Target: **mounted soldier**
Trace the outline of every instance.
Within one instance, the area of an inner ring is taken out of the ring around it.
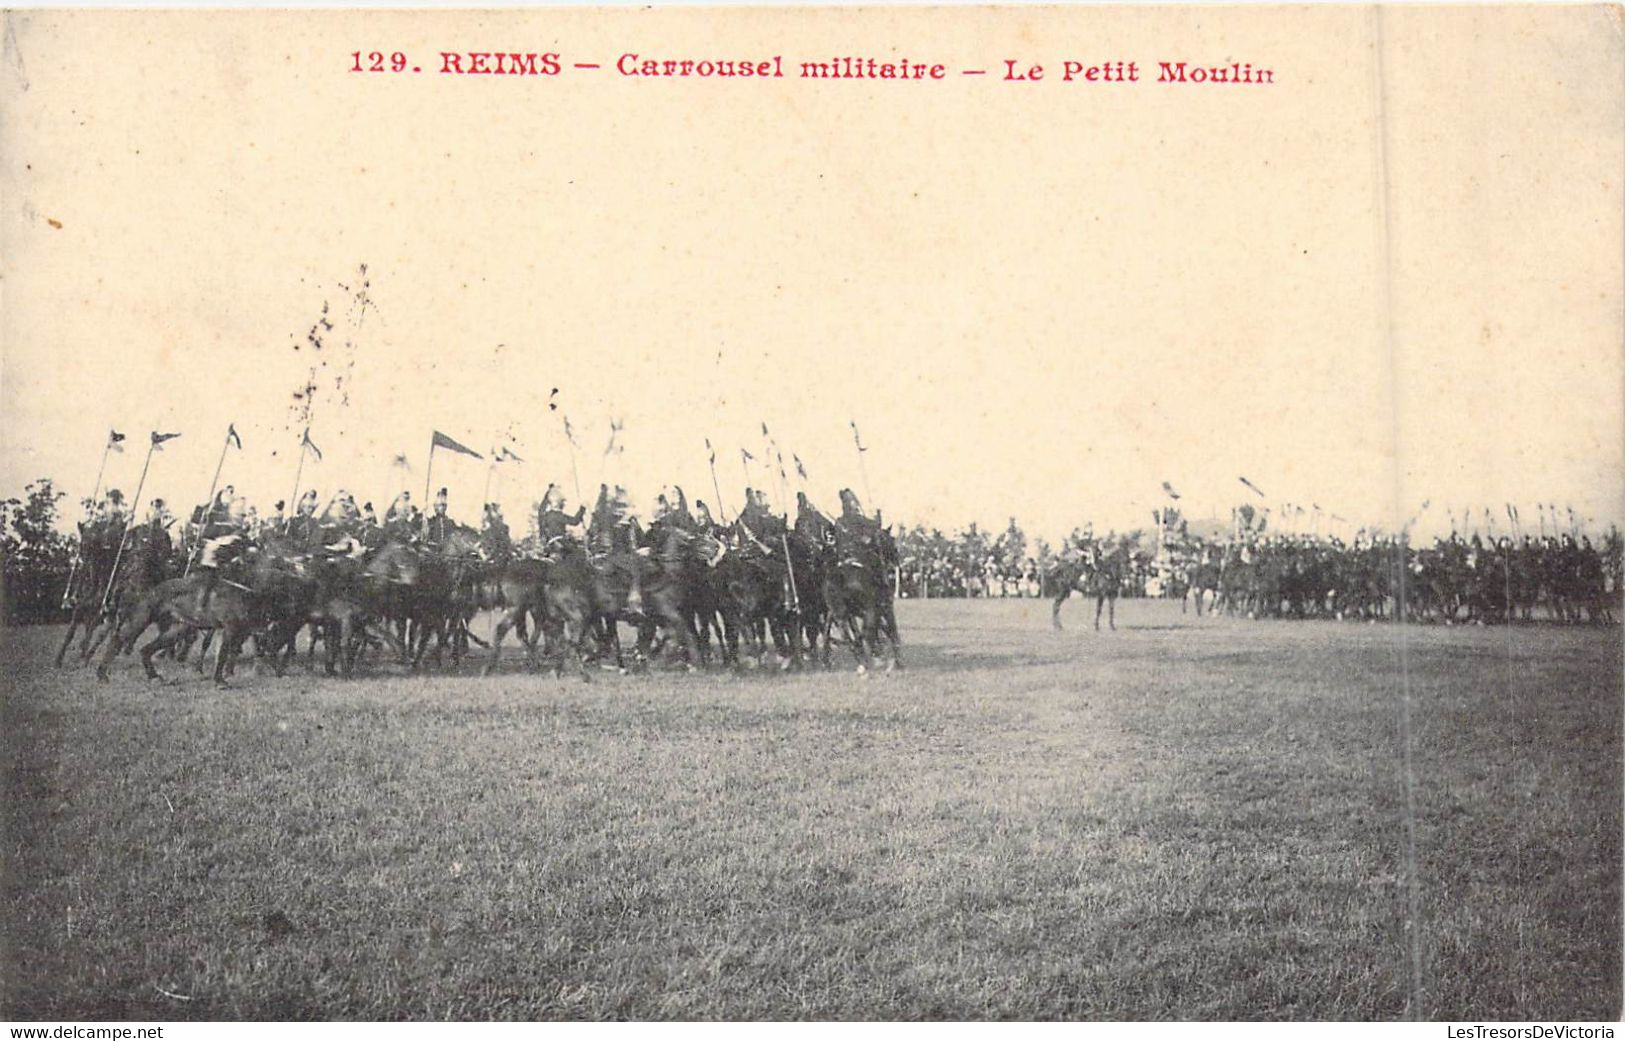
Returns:
[[[787,529],[784,519],[773,513],[768,506],[763,491],[746,488],[746,504],[740,519],[746,530],[757,540],[766,544],[773,544]]]
[[[564,512],[564,497],[556,485],[550,483],[538,508],[537,529],[544,556],[556,559],[575,541],[568,529],[581,524],[585,516],[585,507],[580,505],[573,515]]]
[[[601,485],[599,497],[588,534],[589,551],[596,556],[634,551],[641,541],[642,532],[634,517],[628,516],[624,489],[617,485],[613,496],[606,485]]]
[[[508,522],[502,518],[502,507],[493,502],[487,502],[485,506],[485,516],[480,526],[480,551],[485,555],[485,559],[495,564],[506,564],[514,558],[513,537],[508,530]]]
[[[814,545],[820,545],[827,541],[835,524],[815,506],[804,492],[797,492],[797,514],[794,529],[798,536]]]
[[[449,504],[448,488],[442,487],[437,493],[434,501],[433,512],[425,524],[425,541],[432,546],[438,546],[444,543],[454,526],[448,514]]]
[[[297,506],[295,515],[289,527],[289,533],[292,540],[299,544],[309,546],[315,541],[317,534],[317,525],[316,514],[318,507],[318,492],[314,489],[309,489],[301,498]]]
[[[715,533],[718,526],[711,514],[704,500],[696,500],[695,507],[696,512],[695,525],[696,532],[707,537],[715,538]]]
[[[383,523],[386,533],[392,538],[398,541],[406,541],[417,534],[421,527],[422,518],[417,508],[413,503],[409,491],[402,491],[391,503],[386,510]]]
[[[207,608],[212,594],[218,583],[221,570],[240,558],[249,545],[243,527],[244,515],[233,507],[242,500],[235,499],[235,488],[229,485],[220,491],[205,515],[202,533],[202,545],[196,568],[202,579],[196,606],[199,613]]]
[[[849,488],[842,488],[839,495],[842,506],[842,514],[835,524],[846,533],[858,537],[867,544],[872,544],[878,539],[880,525],[878,521],[866,515],[856,494]]]

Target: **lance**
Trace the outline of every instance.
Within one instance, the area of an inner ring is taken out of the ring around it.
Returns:
[[[799,615],[801,610],[801,606],[794,573],[793,563],[788,545],[787,534],[781,531],[781,543],[785,556],[789,586],[792,597],[793,610]]]
[[[600,462],[600,483],[616,487],[616,480],[624,475],[624,469],[620,462],[620,458],[624,453],[624,447],[620,443],[620,436],[624,428],[624,420],[618,420],[612,416],[609,420],[610,434]]]
[[[872,505],[873,501],[868,479],[865,459],[866,447],[862,445],[858,429],[854,420],[848,420],[852,430],[859,463],[860,475],[864,488],[864,499]]]
[[[720,486],[715,466],[716,458],[715,450],[707,437],[705,443],[708,454],[708,462],[719,514],[724,524],[728,523],[727,511],[720,490]]]
[[[569,448],[573,485],[576,493],[578,505],[583,502],[579,479],[576,444],[572,428],[567,416],[561,413],[562,429]],[[553,388],[552,395],[557,395],[557,388]],[[555,404],[550,401],[549,408],[555,408]]]
[[[490,502],[490,489],[494,472],[498,461],[497,456],[497,449],[493,448],[491,452],[492,458],[488,465],[487,472],[481,499],[482,516],[487,504]]]
[[[104,593],[101,608],[105,611],[117,579],[122,555],[126,545],[130,528],[130,520],[126,519]],[[151,457],[158,444],[157,439],[150,439],[148,452],[145,459],[134,497],[131,502],[131,517],[139,507],[145,479],[149,470]]]
[[[302,477],[302,470],[309,442],[308,437],[308,425],[302,433],[299,449],[299,458],[296,467],[296,474],[293,492],[289,500],[288,511],[284,518],[283,530],[287,531],[298,511],[298,498]]]
[[[386,465],[386,478],[381,482],[385,487],[383,494],[377,501],[388,502],[393,506],[398,499],[400,489],[399,482],[392,479],[394,471],[401,466],[404,458],[404,452],[393,457]]]
[[[772,484],[775,499],[781,498],[781,492],[779,486],[779,482],[774,479],[773,471],[774,459],[774,444],[769,433],[768,427],[764,420],[761,424],[763,454],[762,459],[768,474],[768,483]]]
[[[790,505],[792,498],[790,494],[789,477],[783,463],[782,454],[775,449],[778,479],[777,483],[780,490],[782,511],[788,516],[790,511]]]
[[[234,425],[229,425],[227,434],[223,442],[222,448],[205,502],[205,511],[203,517],[203,527],[207,528],[210,513],[213,508],[214,499],[227,451],[235,435]],[[190,553],[182,577],[188,577],[201,549],[203,538],[200,530],[197,541]]]
[[[792,452],[792,461],[797,475],[796,480],[797,491],[805,495],[807,490],[807,475],[803,464],[798,455]]]
[[[104,445],[104,451],[98,469],[91,498],[92,508],[98,500],[105,469],[105,464],[109,453],[115,442],[112,431]],[[122,440],[122,434],[118,437]]]
[[[422,511],[424,516],[424,527],[427,528],[427,520],[432,484],[432,469],[436,445],[435,439],[431,437],[431,446],[428,453]]]
[[[573,485],[577,496],[577,504],[579,505],[583,502],[579,479],[578,468],[574,443],[572,440],[570,452]]]
[[[754,487],[750,464],[753,458],[746,449],[741,448],[741,456],[742,464],[745,476],[745,483],[747,488]]]
[[[114,442],[111,430],[104,446],[104,451],[99,464],[90,501],[91,505],[87,510],[86,517],[89,518],[98,500],[107,458]],[[83,560],[83,528],[81,534],[64,593],[61,606],[66,609],[70,602],[76,574]]]

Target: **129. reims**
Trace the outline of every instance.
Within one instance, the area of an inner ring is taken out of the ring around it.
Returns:
[[[558,52],[541,53],[479,52],[439,52],[439,72],[455,74],[530,75],[556,75],[563,69]],[[422,68],[410,61],[404,52],[351,52],[352,62],[350,72],[421,72]]]

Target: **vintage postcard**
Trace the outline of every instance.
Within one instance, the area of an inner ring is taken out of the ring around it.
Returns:
[[[1608,1021],[1621,1015],[1621,579],[1625,499],[1625,35],[1619,7],[850,7],[392,11],[17,10],[0,15],[0,461],[4,755],[0,1016],[18,1022],[639,1020]]]

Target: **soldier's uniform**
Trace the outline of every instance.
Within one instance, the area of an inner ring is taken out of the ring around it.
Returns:
[[[410,491],[402,491],[391,503],[387,509],[384,518],[384,530],[392,538],[402,541],[415,537],[420,531],[422,524],[421,514],[412,502]]]
[[[557,491],[556,486],[550,485],[542,500],[537,516],[538,536],[541,542],[544,555],[556,559],[573,540],[568,530],[572,527],[580,525],[585,515],[585,507],[580,505],[573,515],[563,512],[563,497]]]
[[[491,503],[486,505],[481,541],[485,557],[494,563],[505,564],[513,558],[514,552],[510,531],[497,504]]]
[[[436,495],[433,515],[429,518],[425,528],[425,541],[432,545],[437,546],[443,543],[450,532],[452,523],[448,515],[448,490],[443,487]]]
[[[841,490],[840,499],[842,506],[842,514],[836,523],[844,531],[859,538],[867,544],[872,544],[878,539],[879,527],[878,522],[864,514],[860,503],[854,492],[850,488]]]
[[[636,549],[641,531],[634,520],[627,516],[623,488],[617,487],[612,498],[606,484],[601,486],[599,499],[594,511],[592,524],[588,534],[590,552],[596,555],[630,552]]]
[[[703,500],[696,500],[695,506],[696,514],[695,529],[698,533],[713,538],[717,525]]]
[[[233,499],[234,487],[228,486],[218,494],[205,516],[202,547],[196,568],[203,578],[196,605],[198,612],[206,610],[213,592],[218,582],[220,570],[241,554],[246,542],[242,530],[242,513],[233,511],[233,503],[242,501]]]
[[[315,489],[309,489],[301,498],[296,509],[296,514],[290,526],[289,533],[294,540],[308,546],[314,542],[317,532],[316,512],[318,507],[318,495]]]
[[[827,540],[832,523],[823,513],[814,506],[804,492],[797,492],[797,516],[795,524],[796,534],[813,543],[821,543]]]
[[[742,524],[754,538],[765,545],[775,542],[786,529],[783,519],[772,513],[766,503],[764,492],[746,488],[746,505],[741,515]]]

